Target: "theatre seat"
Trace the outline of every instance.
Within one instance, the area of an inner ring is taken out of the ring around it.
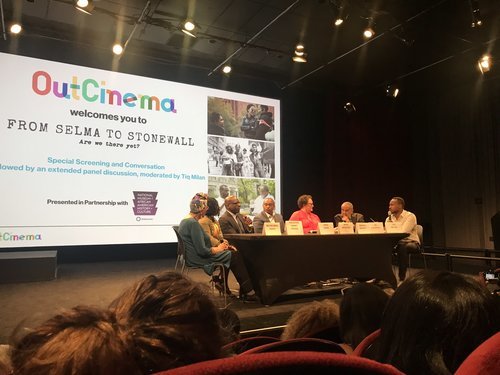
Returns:
[[[273,352],[290,351],[307,351],[322,352],[346,354],[343,348],[338,344],[328,340],[312,338],[295,338],[297,339],[282,340],[259,346],[248,350],[242,353],[242,355]]]
[[[253,337],[249,337],[234,341],[228,344],[223,347],[223,351],[230,353],[239,354],[259,346],[279,341],[279,339],[274,337],[262,336],[255,336]]]
[[[498,332],[480,345],[468,356],[460,366],[455,373],[455,375],[461,375],[478,374],[485,375],[500,374],[500,332]]]
[[[228,358],[202,362],[158,373],[156,375],[186,375],[190,374],[199,375],[232,375],[253,374],[257,375],[291,374],[295,375],[312,374],[329,374],[333,373],[355,375],[375,374],[396,375],[404,374],[391,365],[383,364],[364,358],[335,353],[307,352],[296,351],[292,352],[285,352],[263,353],[247,355],[241,355]]]
[[[363,339],[354,350],[351,354],[352,355],[356,356],[363,357],[365,352],[369,349],[378,338],[380,335],[381,331],[382,330],[378,329]]]

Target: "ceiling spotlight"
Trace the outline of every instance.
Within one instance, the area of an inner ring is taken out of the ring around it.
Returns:
[[[301,55],[303,56],[293,56],[292,59],[294,62],[302,63],[306,63],[307,61],[306,55]]]
[[[191,37],[197,38],[196,37],[196,35],[192,32],[195,30],[196,26],[192,21],[188,20],[186,20],[182,25],[181,31],[187,35]]]
[[[223,73],[228,74],[232,71],[232,67],[229,65],[225,65],[222,70]]]
[[[297,44],[292,59],[295,62],[303,63],[307,62],[307,53],[305,52],[305,48],[303,44]]]
[[[339,26],[344,23],[344,22],[347,18],[348,15],[346,11],[346,5],[344,0],[329,0],[330,7],[333,14],[333,22],[334,26]]]
[[[94,8],[94,4],[92,0],[77,0],[74,5],[76,9],[86,14],[87,14],[91,15]]]
[[[344,110],[349,114],[354,113],[352,112],[356,112],[356,108],[355,107],[351,102],[347,102],[344,106]]]
[[[484,55],[478,62],[478,66],[482,74],[486,73],[487,72],[491,69],[492,61],[491,56],[487,55]]]
[[[386,88],[386,96],[390,97],[395,98],[400,94],[400,90],[399,89],[396,85],[392,84],[393,85],[389,84]]]
[[[122,45],[117,43],[118,44],[113,45],[113,46],[112,50],[115,55],[121,55],[123,53],[123,49]]]
[[[12,24],[10,28],[10,32],[14,34],[19,34],[22,30],[22,28],[20,24],[14,23],[16,24]]]
[[[479,5],[479,1],[477,0],[470,0],[469,3],[471,11],[471,15],[472,19],[471,27],[473,28],[482,26],[482,19],[480,14]]]
[[[338,17],[340,18],[335,19],[334,24],[335,26],[339,26],[344,22],[343,18],[342,18]]]
[[[366,39],[368,39],[372,38],[375,34],[374,30],[370,27],[369,27],[365,29],[363,33],[363,37]]]

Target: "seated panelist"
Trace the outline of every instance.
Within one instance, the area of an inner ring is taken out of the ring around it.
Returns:
[[[292,221],[301,221],[302,223],[304,233],[309,233],[312,231],[317,231],[318,227],[318,223],[321,222],[320,218],[312,212],[314,207],[313,199],[311,195],[302,195],[298,198],[297,202],[299,210],[295,211],[291,216],[289,220]]]
[[[253,221],[254,233],[262,233],[264,225],[264,223],[269,222],[274,222],[280,224],[281,233],[283,233],[285,228],[283,217],[279,214],[275,212],[275,202],[273,198],[265,198],[262,205],[263,211],[254,217]]]
[[[225,200],[226,212],[220,216],[219,220],[219,224],[223,234],[244,234],[253,232],[252,221],[248,217],[241,214],[240,209],[241,205],[239,199],[233,195],[229,195]]]
[[[364,222],[364,217],[362,214],[354,212],[353,204],[350,202],[344,202],[341,206],[341,211],[340,213],[335,215],[334,218],[335,226],[338,226],[340,222],[350,222],[354,225],[358,222]]]

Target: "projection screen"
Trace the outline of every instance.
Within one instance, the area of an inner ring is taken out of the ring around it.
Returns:
[[[189,202],[196,192],[205,192],[221,201],[221,189],[238,196],[242,204],[242,213],[252,215],[261,211],[259,193],[265,185],[280,209],[280,106],[279,100],[189,85],[132,75],[0,53],[0,194],[2,198],[0,221],[0,248],[44,246],[176,242],[171,225],[176,225],[189,213]]]

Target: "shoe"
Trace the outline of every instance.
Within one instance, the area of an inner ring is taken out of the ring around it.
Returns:
[[[222,296],[224,295],[224,289],[227,296],[232,296],[232,293],[229,288],[225,287],[225,284],[221,278],[217,275],[218,276],[212,276],[212,281],[214,285],[215,289],[216,289],[219,291],[219,295]]]
[[[240,293],[239,299],[243,302],[258,302],[259,300],[258,296],[254,293],[250,295],[248,294],[246,294]]]

